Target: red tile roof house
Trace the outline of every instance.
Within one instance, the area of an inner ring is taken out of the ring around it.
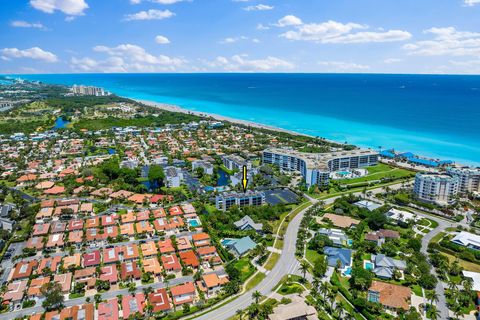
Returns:
[[[141,277],[141,271],[139,267],[138,266],[136,261],[126,261],[128,262],[123,262],[121,265],[121,279],[124,281],[128,279],[132,279],[139,280]]]
[[[45,268],[49,270],[53,273],[56,273],[57,269],[60,264],[62,257],[60,256],[56,256],[54,257],[44,258],[40,260],[37,270],[37,273],[43,273]]]
[[[192,239],[194,243],[194,244],[197,248],[199,247],[206,246],[210,246],[210,238],[208,234],[206,233],[200,233],[192,235]]]
[[[9,302],[14,304],[15,305],[21,301],[27,288],[27,286],[28,280],[24,280],[20,281],[16,281],[9,284],[6,291],[3,295],[3,298],[4,302]]]
[[[219,291],[223,285],[229,282],[228,278],[225,274],[225,276],[219,276],[215,273],[210,273],[212,274],[203,275],[202,281],[198,281],[197,284],[202,289],[208,293],[209,294],[213,294]]]
[[[163,218],[166,217],[166,212],[164,208],[159,208],[154,210],[153,209],[153,214],[155,219],[159,218]]]
[[[218,256],[216,248],[213,246],[208,246],[204,247],[201,247],[197,249],[197,253],[202,261],[213,262],[213,264],[221,263],[221,259],[219,262],[219,256]]]
[[[96,267],[87,267],[89,268],[80,269],[75,271],[74,274],[74,278],[76,282],[86,283],[88,288],[92,290],[95,286],[96,278]]]
[[[53,233],[61,233],[65,232],[66,228],[66,223],[64,223],[59,221],[55,221],[51,223],[50,232]]]
[[[185,266],[189,267],[196,268],[199,266],[199,261],[194,251],[192,250],[187,250],[189,251],[184,251],[179,253],[180,258]]]
[[[89,243],[98,241],[103,239],[103,234],[99,234],[99,230],[96,228],[91,228],[86,230],[86,241],[89,242]]]
[[[83,230],[83,220],[81,219],[74,219],[70,221],[68,225],[68,230],[71,231],[79,230]]]
[[[26,244],[26,247],[31,249],[34,248],[38,250],[42,250],[44,246],[43,238],[41,237],[33,237],[29,239]]]
[[[167,219],[165,218],[159,218],[154,221],[154,226],[157,231],[162,232],[160,231],[165,231],[170,229],[170,225]]]
[[[138,293],[134,295],[136,296],[129,295],[123,296],[122,299],[122,303],[123,317],[124,319],[128,319],[132,314],[139,313],[142,315],[144,314],[145,299],[145,295],[142,293]]]
[[[121,248],[119,247],[114,247],[112,248],[107,248],[103,249],[103,262],[106,264],[117,263],[119,260],[120,262],[120,255]]]
[[[149,220],[150,218],[150,212],[147,210],[143,210],[145,211],[138,212],[136,216],[136,220],[137,222],[140,221]]]
[[[147,257],[156,256],[158,251],[154,241],[148,241],[147,243],[141,244],[141,248],[142,254],[144,258]]]
[[[64,246],[64,236],[66,236],[62,233],[54,233],[56,234],[52,234],[49,236],[45,247],[48,248],[60,248]]]
[[[31,280],[28,291],[27,292],[27,296],[30,298],[40,297],[42,295],[40,291],[42,286],[45,284],[50,282],[50,277],[39,277]]]
[[[133,243],[134,244],[128,244],[122,247],[122,250],[121,255],[124,261],[133,260],[137,259],[139,256],[139,250],[137,245]]]
[[[98,320],[118,320],[119,318],[119,308],[117,300],[117,298],[113,298],[104,302],[100,303],[98,307]]]
[[[166,289],[162,288],[161,288],[154,291],[156,292],[151,293],[148,295],[148,299],[153,308],[153,313],[165,312],[169,311],[171,309],[171,305],[170,303],[168,294]]]
[[[99,277],[100,280],[110,282],[110,284],[116,284],[118,280],[118,272],[116,266],[117,265],[109,265],[101,267],[101,273]]]
[[[196,295],[196,290],[194,285],[193,282],[186,282],[186,283],[172,287],[170,291],[171,291],[173,302],[176,306],[181,305],[186,303],[190,303],[194,302]]]
[[[53,281],[58,283],[61,285],[63,294],[64,293],[68,293],[70,291],[72,278],[72,273],[70,272],[63,274],[55,274],[53,280]]]
[[[170,208],[169,209],[169,215],[173,216],[182,215],[183,215],[183,211],[181,210],[180,206],[175,206]]]
[[[103,215],[105,216],[101,216],[102,226],[111,226],[116,225],[116,216],[110,215]]]
[[[109,238],[109,237],[113,239],[117,237],[119,233],[118,231],[118,227],[116,225],[114,226],[108,226],[104,228],[104,232],[103,237],[104,239]]]
[[[40,236],[48,234],[50,226],[49,222],[44,224],[35,224],[33,227],[33,231],[32,235],[35,236]]]
[[[177,244],[177,248],[179,252],[186,251],[192,249],[192,245],[188,237],[186,236],[182,237],[178,237],[176,240]]]
[[[100,251],[97,250],[89,253],[85,253],[83,256],[83,265],[84,267],[99,266],[101,262],[101,260]]]
[[[185,214],[189,214],[196,213],[196,211],[194,207],[192,206],[194,205],[188,204],[183,204],[182,206],[182,210],[183,210]]]
[[[38,264],[39,263],[35,260],[30,260],[32,261],[21,261],[16,264],[11,277],[10,280],[17,280],[29,278],[32,273],[33,273],[35,267],[36,268]]]
[[[182,269],[182,267],[178,260],[177,256],[175,254],[172,254],[168,255],[162,255],[161,258],[163,266],[166,271],[173,272],[180,272]]]
[[[80,245],[83,241],[83,230],[77,230],[75,231],[70,231],[69,234],[68,239],[68,243],[73,244]]]
[[[88,218],[86,221],[85,226],[87,229],[90,228],[95,228],[99,226],[99,217],[91,217],[93,218]]]
[[[158,241],[158,244],[160,251],[162,254],[173,253],[175,252],[175,248],[173,246],[172,240],[168,238],[168,239]]]
[[[143,220],[145,221],[142,221],[135,223],[135,225],[137,233],[153,233],[154,230],[150,224],[148,220]]]

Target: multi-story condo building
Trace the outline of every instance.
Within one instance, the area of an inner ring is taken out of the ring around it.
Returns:
[[[99,96],[103,96],[110,95],[106,92],[105,92],[103,88],[98,87],[78,85],[74,85],[72,88],[72,92],[77,95],[86,95]]]
[[[225,167],[230,170],[239,170],[239,171],[243,170],[243,169],[244,164],[247,168],[247,169],[251,169],[251,162],[246,160],[243,158],[237,155],[227,155],[222,157],[222,160]]]
[[[216,208],[219,210],[225,211],[229,209],[232,205],[243,206],[248,206],[257,205],[257,206],[265,204],[265,194],[262,192],[258,192],[248,191],[245,193],[226,193],[216,196]]]
[[[344,151],[325,153],[303,153],[288,149],[271,148],[263,151],[263,164],[273,164],[278,166],[284,170],[300,172],[306,181],[307,186],[316,185],[328,185],[330,173],[336,171],[353,169],[375,165],[378,163],[378,152],[370,150],[361,149],[357,149],[349,151]]]
[[[471,192],[476,193],[480,192],[480,168],[449,168],[447,171],[448,174],[454,177],[458,177],[459,181],[459,185],[458,189],[459,193],[464,193]]]
[[[443,205],[447,204],[451,204],[455,202],[455,197],[458,193],[459,189],[459,177],[442,174],[436,174],[418,173],[415,179],[414,192],[419,199],[426,202],[439,204]]]

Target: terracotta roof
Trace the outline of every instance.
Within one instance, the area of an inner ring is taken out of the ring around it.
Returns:
[[[218,286],[222,285],[228,282],[228,278],[226,276],[224,277],[220,277],[215,273],[210,273],[212,274],[203,275],[203,280],[207,288],[214,288]]]
[[[50,282],[50,277],[39,277],[31,280],[29,288],[27,292],[27,295],[30,296],[41,296],[41,294],[40,290],[43,285]]]
[[[129,318],[129,316],[138,312],[139,313],[143,315],[144,311],[143,311],[145,304],[145,295],[142,293],[136,293],[135,296],[130,295],[126,295],[122,297],[122,301],[123,317],[125,319]]]
[[[351,217],[328,213],[323,216],[323,219],[327,219],[331,221],[334,226],[341,228],[349,228],[353,225],[358,225],[360,222],[360,220],[349,218]]]
[[[100,303],[98,307],[98,320],[118,320],[119,318],[119,308],[117,300],[117,298],[113,298],[111,299],[110,299],[105,302]]]
[[[55,195],[63,193],[65,190],[66,189],[62,186],[55,186],[51,188],[44,191],[45,194]]]
[[[161,274],[162,270],[163,270],[157,258],[158,257],[150,257],[152,258],[147,258],[142,260],[143,264],[144,272],[148,272],[153,274],[156,275]]]
[[[11,278],[13,280],[28,278],[33,272],[33,269],[37,267],[38,263],[35,259],[30,261],[21,261],[16,264]]]
[[[109,265],[101,267],[101,273],[99,277],[100,280],[104,281],[108,281],[111,283],[116,283],[118,279],[118,272],[116,266],[117,265]]]
[[[169,299],[166,289],[162,288],[158,289],[154,292],[149,294],[148,297],[149,302],[152,304],[154,313],[169,310],[171,309],[171,305]]]
[[[186,265],[195,268],[199,266],[199,261],[196,255],[193,250],[187,250],[189,251],[184,251],[179,253],[180,258],[183,262]]]
[[[72,273],[70,272],[63,274],[58,274],[54,275],[53,281],[54,281],[60,284],[62,288],[62,292],[66,293],[70,291],[72,278]]]
[[[375,292],[379,294],[379,302],[383,305],[387,307],[399,309],[401,308],[407,311],[410,307],[411,289],[407,287],[392,284],[378,281],[374,281],[369,289],[369,295],[371,292]]]
[[[7,289],[3,296],[3,300],[6,301],[10,301],[17,302],[21,300],[27,287],[28,280],[23,280],[21,281],[17,281],[10,283],[7,287]]]

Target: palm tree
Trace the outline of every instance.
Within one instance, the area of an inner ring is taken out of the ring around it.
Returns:
[[[309,265],[308,262],[304,261],[302,261],[300,265],[300,271],[301,271],[303,275],[303,279],[306,279],[306,274],[309,269]]]
[[[468,277],[464,279],[462,283],[464,288],[467,292],[470,292],[472,290],[473,286],[473,282],[472,278],[470,278]]]
[[[329,292],[329,284],[326,282],[322,282],[320,286],[320,292],[322,293],[323,297],[324,301],[326,297]]]
[[[439,295],[434,291],[427,291],[426,293],[426,297],[428,301],[429,299],[430,305],[434,306],[433,305],[433,303],[439,301]]]
[[[431,306],[431,308],[429,314],[431,320],[438,320],[440,318],[441,314],[440,310],[438,310],[435,306]]]
[[[252,297],[255,301],[255,302],[257,305],[259,300],[262,296],[262,295],[259,291],[256,291],[252,293]]]
[[[336,313],[337,312],[339,320],[340,319],[341,319],[344,312],[344,309],[342,305],[341,304],[337,304],[336,308],[335,309]]]
[[[452,281],[449,281],[449,289],[452,291],[456,291],[458,287],[456,283]]]
[[[243,316],[243,310],[239,309],[237,310],[236,311],[236,315],[238,316],[239,320],[242,320]]]

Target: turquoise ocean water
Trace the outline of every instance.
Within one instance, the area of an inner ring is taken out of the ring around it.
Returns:
[[[20,75],[25,79],[68,85],[79,84],[100,86],[116,94],[128,97],[178,105],[187,109],[218,114],[235,118],[251,121],[366,147],[394,148],[400,151],[409,151],[424,156],[453,160],[472,165],[480,165],[480,76],[405,75],[343,74],[64,74],[46,75]]]

